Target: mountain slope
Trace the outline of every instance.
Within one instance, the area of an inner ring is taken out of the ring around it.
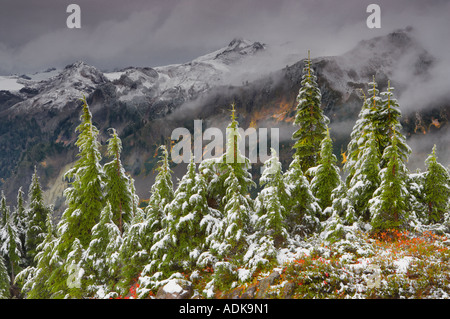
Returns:
[[[4,150],[0,155],[0,187],[4,189],[9,198],[14,198],[18,187],[28,185],[34,164],[38,166],[44,186],[52,185],[52,189],[61,189],[55,185],[62,183],[63,168],[75,160],[74,153],[75,128],[79,120],[79,98],[85,95],[91,108],[95,125],[100,129],[100,141],[104,144],[108,136],[107,129],[111,127],[117,128],[124,145],[123,160],[126,168],[136,180],[137,193],[145,199],[152,183],[155,151],[160,143],[169,143],[172,130],[177,127],[185,127],[193,131],[193,119],[204,119],[203,129],[213,126],[224,129],[228,120],[230,103],[236,101],[240,126],[280,127],[281,149],[281,158],[289,158],[291,144],[292,120],[295,113],[295,99],[299,91],[303,64],[303,60],[285,68],[266,73],[256,80],[248,82],[243,74],[247,66],[271,48],[256,42],[252,42],[242,39],[234,39],[228,46],[186,63],[152,68],[132,67],[113,72],[103,72],[83,62],[77,62],[59,71],[52,70],[51,74],[17,77],[17,82],[23,87],[18,90],[0,91],[0,149]],[[433,64],[433,58],[414,38],[413,30],[406,29],[359,43],[355,48],[340,56],[314,58],[313,64],[318,76],[324,110],[331,120],[331,129],[335,138],[335,150],[345,149],[349,134],[362,104],[360,89],[365,89],[373,74],[382,89],[387,86],[387,79],[395,79],[400,61],[407,61],[418,77],[426,77],[429,69]],[[439,120],[441,131],[446,127],[446,117],[450,116],[447,103],[426,111],[419,115],[425,127],[434,120]],[[414,134],[417,129],[417,114],[410,114],[403,118],[406,134]],[[393,83],[397,87],[396,95],[401,96],[403,83]],[[49,201],[54,203],[59,195],[53,191]],[[175,171],[184,172],[184,166],[180,165]]]

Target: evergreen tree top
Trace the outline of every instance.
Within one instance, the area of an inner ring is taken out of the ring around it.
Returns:
[[[37,169],[35,165],[34,170],[34,172],[32,176],[32,180],[30,185],[28,194],[30,203],[30,205],[34,205],[34,203],[41,203],[43,200],[42,188],[39,182],[39,177],[37,173]]]
[[[108,155],[113,157],[116,159],[118,159],[120,154],[122,150],[122,143],[120,139],[117,134],[116,130],[114,128],[110,128],[111,132],[111,137],[110,137],[108,142],[108,146],[107,151],[108,149]]]

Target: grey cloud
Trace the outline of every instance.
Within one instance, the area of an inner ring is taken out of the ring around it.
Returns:
[[[433,25],[433,7],[438,13],[446,3],[442,1],[430,1],[425,8],[422,1],[377,1],[382,9],[382,29],[370,30],[364,25],[368,15],[365,10],[370,1],[347,0],[343,1],[309,0],[284,0],[280,1],[266,0],[223,1],[215,0],[154,1],[134,0],[125,2],[117,0],[74,1],[82,7],[82,30],[70,30],[65,27],[65,8],[71,1],[20,1],[5,0],[0,18],[0,72],[25,72],[41,70],[51,66],[62,66],[77,60],[83,60],[98,67],[111,69],[131,65],[153,66],[184,62],[225,45],[234,37],[239,36],[269,44],[274,48],[276,58],[270,66],[284,63],[288,57],[304,53],[309,48],[315,56],[339,54],[350,48],[361,39],[387,33],[395,27],[410,25],[422,17]],[[281,63],[279,58],[285,58]]]

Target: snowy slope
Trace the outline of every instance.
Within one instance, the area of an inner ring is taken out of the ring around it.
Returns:
[[[104,83],[108,80],[99,70],[80,61],[67,66],[59,73],[54,76],[52,72],[46,75],[48,76],[36,75],[30,79],[21,81],[28,89],[39,93],[14,106],[15,110],[24,112],[33,111],[38,111],[44,109],[61,109],[68,103],[80,99],[83,95],[87,95],[93,92],[99,84]]]
[[[179,101],[179,103],[197,98],[201,94],[214,86],[226,84],[227,78],[232,72],[233,68],[237,67],[259,52],[264,50],[265,46],[257,42],[254,43],[243,39],[234,39],[229,45],[216,51],[200,57],[188,63],[171,65],[152,68],[131,67],[118,71],[104,73],[92,66],[80,61],[67,66],[62,70],[51,69],[46,72],[26,75],[21,78],[15,77],[0,77],[0,90],[18,91],[26,86],[28,92],[38,92],[31,97],[23,93],[24,101],[13,106],[16,112],[23,112],[36,111],[44,109],[62,109],[69,103],[76,101],[84,95],[87,96],[93,92],[101,85],[110,82],[115,86],[115,97],[120,101],[133,106],[143,106],[147,107],[159,102]]]
[[[0,91],[3,90],[7,91],[14,92],[18,91],[24,87],[24,85],[18,82],[19,78],[16,76],[0,76]]]
[[[265,49],[263,45],[257,42],[254,43],[243,39],[234,39],[228,46],[214,52],[207,54],[187,63],[164,66],[152,68],[129,68],[121,72],[105,73],[105,76],[116,85],[119,100],[124,101],[130,101],[142,99],[149,101],[155,102],[155,100],[164,101],[170,101],[174,99],[181,99],[185,101],[194,99],[204,92],[214,86],[226,84],[227,80],[233,69],[250,57]]]

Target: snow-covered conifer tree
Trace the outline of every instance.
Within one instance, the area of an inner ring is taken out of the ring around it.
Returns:
[[[272,155],[264,164],[264,170],[260,179],[260,184],[263,188],[258,195],[255,202],[255,210],[257,218],[255,229],[262,236],[268,236],[273,240],[274,246],[279,247],[288,237],[286,214],[286,203],[288,199],[288,195],[286,191],[286,187],[283,176],[282,166],[276,153],[272,148]]]
[[[117,134],[116,130],[112,129],[111,137],[108,141],[108,155],[114,159],[110,162],[105,164],[104,169],[106,181],[105,188],[105,199],[110,202],[113,215],[113,220],[118,226],[122,234],[123,233],[124,223],[127,223],[131,221],[133,212],[133,202],[132,193],[130,187],[130,181],[123,167],[120,159],[120,155],[122,148],[122,144],[120,139]]]
[[[323,113],[321,106],[321,93],[317,83],[317,78],[312,67],[308,50],[308,58],[305,66],[303,70],[303,74],[301,84],[302,86],[297,97],[297,112],[295,118],[294,124],[300,127],[291,137],[296,141],[293,147],[295,150],[295,154],[299,159],[303,172],[312,167],[316,166],[319,158],[320,148],[320,144],[325,136],[326,130],[329,120]]]
[[[9,299],[10,297],[10,279],[7,270],[4,260],[4,259],[1,254],[0,257],[0,299]]]
[[[253,201],[249,194],[250,189],[256,186],[249,171],[251,165],[249,159],[240,152],[239,143],[241,137],[238,130],[238,123],[236,119],[235,106],[233,102],[232,107],[231,121],[227,128],[227,136],[226,151],[219,162],[219,182],[224,188],[224,194],[221,200],[223,215],[223,222],[221,231],[219,231],[216,237],[216,242],[220,244],[215,249],[219,256],[223,256],[241,255],[246,248],[247,244],[246,236],[250,230],[250,219],[253,212]]]
[[[264,164],[264,170],[260,179],[260,185],[264,187],[259,193],[255,201],[255,234],[251,237],[254,237],[247,252],[244,257],[244,261],[250,269],[255,270],[260,267],[263,267],[276,260],[276,255],[277,251],[287,240],[289,235],[285,207],[288,197],[284,181],[281,164],[275,150],[271,149],[271,156]]]
[[[49,229],[46,229],[48,216],[52,214],[50,207],[46,206],[44,202],[42,189],[40,184],[38,175],[35,167],[28,193],[29,201],[29,206],[27,210],[27,223],[25,247],[26,249],[26,256],[28,264],[32,265],[36,265],[35,257],[37,253],[37,247],[44,239]]]
[[[381,93],[385,98],[382,102],[381,109],[376,112],[375,129],[377,136],[379,136],[380,154],[383,154],[385,148],[391,144],[391,138],[395,131],[398,133],[402,131],[402,126],[400,122],[401,114],[400,108],[397,100],[393,96],[394,88],[390,86],[390,82],[388,82],[387,91]],[[403,134],[397,134],[397,146],[400,152],[404,154],[409,154],[411,151],[406,142],[406,138]],[[387,164],[382,160],[379,167],[383,168]]]
[[[102,211],[100,221],[92,228],[92,239],[82,258],[80,265],[84,269],[84,273],[86,289],[86,293],[90,296],[102,297],[99,291],[107,292],[112,290],[119,277],[119,269],[118,256],[122,241],[121,232],[113,219],[114,216],[111,205],[108,201],[105,207]]]
[[[379,175],[381,155],[379,153],[378,144],[372,131],[366,133],[367,141],[360,146],[361,150],[358,159],[354,163],[353,174],[349,181],[347,197],[355,210],[356,217],[361,218],[365,222],[369,221],[369,206],[368,202],[372,198],[373,194],[380,184],[380,179]]]
[[[395,128],[392,130],[391,145],[385,148],[382,158],[387,164],[380,172],[381,184],[374,193],[373,198],[369,201],[371,217],[371,223],[374,231],[377,231],[396,228],[400,228],[408,216],[408,202],[409,194],[406,186],[408,170],[405,164],[407,160],[410,151],[404,152],[397,146],[401,142],[400,133]]]
[[[351,139],[347,147],[347,159],[344,165],[344,170],[348,173],[346,181],[347,186],[349,186],[351,180],[355,174],[355,172],[360,165],[357,163],[360,159],[365,146],[367,145],[367,141],[372,140],[376,142],[376,147],[379,154],[382,154],[382,147],[380,146],[381,136],[375,126],[384,125],[376,121],[376,114],[381,110],[383,102],[374,78],[373,81],[368,83],[369,88],[368,91],[368,97],[364,96],[364,102],[356,122],[350,135]]]
[[[0,211],[1,217],[0,224],[0,228],[4,226],[6,223],[6,208],[7,210],[6,198],[2,189],[0,200]]]
[[[151,194],[148,205],[145,209],[145,214],[148,221],[151,232],[157,232],[166,226],[162,223],[165,219],[164,210],[165,206],[173,200],[174,194],[172,178],[172,171],[169,164],[168,153],[165,145],[161,145],[160,148],[162,152],[158,166],[156,169],[159,172],[155,178],[155,181],[151,188]]]
[[[187,172],[182,178],[174,194],[174,198],[166,207],[165,212],[167,225],[164,229],[164,234],[159,241],[154,244],[152,248],[154,259],[158,270],[167,273],[175,271],[183,272],[192,270],[196,265],[198,257],[205,250],[205,230],[202,226],[202,221],[205,215],[209,214],[209,209],[207,201],[207,185],[202,175],[196,173],[196,168],[193,156],[191,156],[191,161],[187,168]]]
[[[13,221],[16,226],[18,234],[21,244],[21,254],[23,259],[25,259],[26,255],[25,241],[26,241],[27,218],[26,214],[24,196],[21,186],[18,191],[17,198],[17,205],[14,212],[13,217],[14,215],[14,221]],[[26,260],[22,260],[23,263]]]
[[[74,167],[69,170],[64,176],[71,181],[71,187],[67,188],[64,192],[66,198],[67,208],[64,212],[58,227],[58,233],[61,238],[59,243],[61,251],[69,250],[76,237],[84,248],[90,243],[92,227],[99,221],[101,212],[105,203],[103,194],[104,180],[104,175],[102,167],[100,164],[101,156],[99,149],[100,145],[97,139],[98,134],[98,130],[92,123],[92,115],[85,99],[83,99],[83,103],[81,119],[81,123],[76,129],[79,134],[76,144],[80,151],[78,155],[79,158]]]
[[[424,185],[423,190],[424,194],[424,198],[427,208],[428,222],[438,222],[442,221],[445,213],[448,212],[450,205],[450,177],[449,173],[445,167],[437,161],[436,149],[436,145],[434,145],[432,152],[428,157],[425,162],[427,169],[424,175]]]
[[[9,206],[7,206],[5,216],[5,222],[4,226],[0,230],[0,252],[6,260],[8,269],[10,274],[11,282],[13,283],[15,279],[15,275],[20,271],[21,251],[21,243],[18,232],[17,227],[14,223],[14,218],[13,214],[10,214]]]
[[[63,290],[59,292],[63,295],[65,299],[80,299],[86,296],[86,285],[85,270],[82,266],[82,259],[85,251],[77,237],[75,238],[72,244],[71,250],[69,252],[63,266],[67,274],[66,285]]]
[[[311,192],[310,185],[303,173],[300,158],[294,154],[293,159],[284,175],[284,179],[287,193],[289,198],[286,204],[287,223],[289,227],[289,234],[303,236],[318,230],[320,226],[319,216],[323,213],[315,197]]]
[[[333,152],[333,147],[331,137],[327,128],[326,134],[321,143],[320,159],[318,161],[318,166],[310,168],[306,173],[307,175],[311,175],[312,177],[310,185],[312,193],[318,199],[318,203],[322,210],[332,205],[331,195],[332,191],[341,183],[339,172],[339,167],[336,166],[337,159]]]
[[[16,281],[22,285],[22,292],[26,298],[33,299],[47,299],[59,297],[62,297],[58,292],[65,288],[67,275],[63,270],[62,264],[63,262],[62,258],[59,256],[57,248],[58,244],[58,238],[55,237],[53,227],[51,215],[47,215],[45,230],[46,228],[47,231],[43,240],[36,248],[37,253],[35,259],[36,266],[31,265],[20,272],[17,276]]]

